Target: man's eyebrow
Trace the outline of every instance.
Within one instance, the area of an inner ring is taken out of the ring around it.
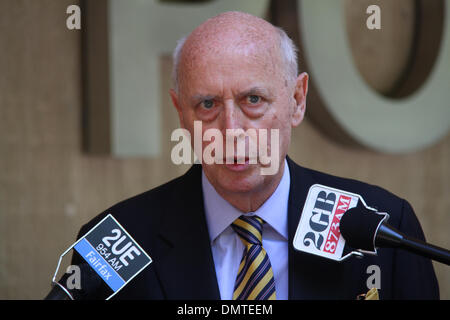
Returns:
[[[266,98],[270,98],[272,96],[271,92],[267,88],[261,87],[253,87],[249,89],[242,92],[238,94],[238,97],[241,98],[252,95],[262,96]]]
[[[217,96],[209,95],[200,94],[196,94],[192,96],[190,100],[191,100],[192,103],[198,103],[207,100],[216,100],[217,98]]]
[[[262,96],[267,99],[271,99],[272,95],[270,90],[266,88],[257,86],[241,92],[237,94],[237,99],[241,99],[247,96],[253,95]],[[216,100],[220,99],[220,97],[215,95],[203,94],[194,94],[190,99],[192,104],[197,104],[203,101],[208,100]]]

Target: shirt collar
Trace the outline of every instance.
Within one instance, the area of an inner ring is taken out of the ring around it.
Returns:
[[[235,220],[244,214],[233,206],[220,196],[211,184],[202,170],[202,181],[203,197],[206,217],[211,243]],[[265,221],[277,232],[287,240],[288,238],[287,218],[289,193],[290,187],[290,176],[289,169],[286,159],[284,162],[284,172],[279,184],[274,192],[263,204],[263,205],[254,212],[247,213],[246,215],[257,215]]]

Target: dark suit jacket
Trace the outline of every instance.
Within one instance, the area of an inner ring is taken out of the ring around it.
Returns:
[[[152,258],[153,262],[120,291],[114,298],[121,299],[220,299],[220,297],[204,211],[201,181],[201,165],[194,165],[184,175],[156,188],[119,203],[104,212],[82,227],[78,237],[83,235],[106,215],[111,213]],[[296,251],[292,245],[293,239],[309,188],[314,184],[321,184],[361,195],[369,206],[390,214],[389,224],[408,235],[424,240],[422,229],[409,203],[378,187],[353,180],[336,177],[301,167],[288,158],[291,180],[288,210],[289,248],[289,299],[355,299],[357,295],[367,292],[368,266],[373,265],[379,266],[381,273],[381,288],[379,292],[381,299],[439,299],[438,285],[431,261],[405,251],[396,249],[378,249],[378,256],[367,256],[361,259],[353,257],[341,263]],[[74,253],[73,264],[80,263],[82,258]],[[103,297],[100,292],[95,297]]]

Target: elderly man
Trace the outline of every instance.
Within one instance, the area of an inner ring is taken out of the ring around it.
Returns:
[[[81,229],[80,236],[110,212],[152,257],[153,263],[129,283],[115,298],[174,299],[354,299],[359,295],[367,292],[367,268],[373,264],[381,270],[379,290],[381,299],[439,298],[438,287],[431,261],[398,250],[390,249],[378,250],[380,255],[348,260],[340,263],[294,250],[292,243],[309,188],[316,183],[362,195],[368,204],[391,214],[390,223],[407,234],[423,239],[423,233],[410,205],[405,201],[379,188],[356,181],[335,177],[300,167],[287,157],[292,128],[298,126],[304,118],[309,77],[305,72],[298,75],[295,47],[285,33],[262,19],[241,12],[227,12],[210,19],[198,27],[186,38],[179,42],[174,54],[174,88],[170,94],[179,116],[180,125],[194,137],[194,122],[201,121],[203,133],[214,128],[225,135],[228,129],[278,130],[278,141],[269,141],[267,151],[271,154],[278,154],[275,174],[261,174],[261,169],[268,165],[258,161],[253,164],[247,156],[240,162],[236,154],[224,154],[223,161],[193,166],[186,174],[166,184],[120,203],[105,211]],[[81,263],[81,258],[74,254],[74,263]],[[203,141],[202,150],[211,142]],[[246,139],[247,152],[250,139]],[[94,297],[102,297],[98,291]]]

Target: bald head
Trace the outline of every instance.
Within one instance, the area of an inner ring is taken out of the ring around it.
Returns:
[[[297,74],[297,58],[295,45],[282,29],[275,27],[267,21],[249,14],[240,12],[226,12],[209,19],[199,26],[188,36],[179,41],[173,55],[173,81],[176,92],[179,88],[181,79],[179,74],[203,64],[210,63],[210,58],[220,56],[230,52],[238,52],[244,57],[255,59],[265,59],[267,62],[281,67],[287,81],[295,81]]]

